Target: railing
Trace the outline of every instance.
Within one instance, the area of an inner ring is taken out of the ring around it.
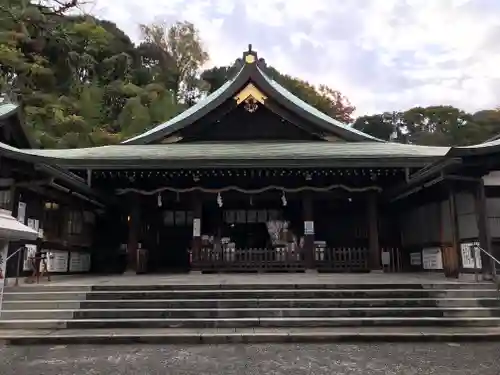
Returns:
[[[15,286],[19,286],[19,272],[21,265],[21,260],[22,258],[20,252],[25,249],[25,246],[21,246],[21,247],[17,249],[17,250],[7,257],[5,261],[7,266],[9,260],[14,256],[17,254],[19,254],[17,258],[18,260],[17,264],[17,268],[15,282]],[[5,272],[4,279],[3,279],[0,291],[0,318],[1,316],[3,304],[4,290],[7,285],[7,278],[6,276],[7,272]]]
[[[13,285],[18,286],[19,284],[19,274],[21,266],[21,258],[22,260],[21,253],[17,258],[17,267],[16,269],[15,284]],[[16,255],[20,253],[21,251],[25,250],[25,246],[24,246],[19,247],[19,248],[6,258],[6,264],[8,264],[8,261]],[[5,287],[7,284],[7,279],[5,276]]]
[[[314,258],[316,267],[318,271],[331,272],[361,272],[369,270],[369,264],[368,249],[363,247],[337,247],[335,248],[315,248]]]
[[[491,269],[493,280],[497,287],[497,289],[500,293],[500,281],[497,274],[497,266],[500,266],[500,261],[487,251],[481,247],[477,245],[473,246],[478,249],[484,254],[488,256],[491,262]],[[476,265],[475,263],[474,268],[475,268],[475,275],[476,281],[478,281],[478,269]],[[476,263],[476,258],[475,254],[473,254],[474,264],[475,262]]]
[[[211,247],[201,247],[199,254],[191,253],[191,265],[194,270],[219,272],[258,271],[266,272],[276,271],[295,272],[305,270],[306,266],[305,257],[301,249],[293,249],[284,246],[273,248],[249,248],[243,249],[225,248],[215,249]],[[314,266],[318,271],[327,272],[364,272],[369,271],[369,262],[368,249],[363,247],[348,247],[322,248],[316,247],[313,253]]]
[[[204,247],[200,249],[199,257],[192,253],[192,265],[193,269],[198,269],[202,271],[219,271],[223,272],[250,271],[297,271],[305,268],[304,267],[299,250],[293,251],[284,247],[274,248],[254,248],[244,249],[224,248],[216,249],[209,247]]]

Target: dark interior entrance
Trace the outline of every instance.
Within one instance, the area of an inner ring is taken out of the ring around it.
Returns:
[[[289,225],[289,231],[299,238],[303,233],[301,201],[292,196],[283,204],[281,192],[270,192],[255,196],[234,192],[222,194],[222,206],[220,206],[215,198],[209,201],[205,201],[203,205],[202,234],[217,241],[223,239],[234,245],[238,249],[257,249],[272,248],[273,244],[268,229],[267,223],[274,220],[287,221]]]
[[[149,250],[148,272],[174,273],[183,272],[188,272],[190,268],[189,255],[189,248],[191,247],[192,235],[192,221],[193,223],[192,211],[187,210],[179,205],[172,204],[165,208],[161,207],[154,207],[146,219],[149,224],[147,228],[145,247]]]

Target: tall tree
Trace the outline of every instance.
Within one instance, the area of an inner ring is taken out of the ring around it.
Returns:
[[[145,44],[141,46],[145,56],[156,71],[158,78],[164,82],[168,88],[172,89],[176,97],[179,101],[191,104],[196,99],[196,95],[192,96],[201,88],[202,81],[199,76],[201,66],[207,61],[209,57],[202,44],[199,32],[191,22],[177,22],[173,25],[160,24],[140,25]]]

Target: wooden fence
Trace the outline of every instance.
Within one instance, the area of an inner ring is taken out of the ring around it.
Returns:
[[[293,251],[285,247],[272,249],[266,248],[235,249],[225,248],[216,250],[210,247],[203,247],[198,255],[191,253],[191,265],[193,269],[209,272],[243,272],[247,271],[268,272],[297,272],[305,270],[304,257],[300,249]],[[367,248],[361,247],[337,247],[333,248],[315,248],[314,253],[314,267],[321,272],[364,272],[369,271],[369,257]]]

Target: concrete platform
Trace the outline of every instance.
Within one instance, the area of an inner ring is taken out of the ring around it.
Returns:
[[[274,284],[358,284],[453,284],[466,283],[477,284],[474,274],[463,274],[457,279],[447,279],[440,273],[394,273],[373,272],[360,274],[327,274],[309,273],[275,274],[266,273],[258,274],[254,273],[244,274],[202,274],[190,273],[186,274],[144,275],[127,274],[106,276],[98,275],[51,275],[51,283],[44,279],[38,284],[26,284],[20,279],[20,285],[28,287],[47,286],[61,286],[68,287],[101,285],[105,286],[118,285],[214,285],[261,284],[265,285]],[[7,279],[7,286],[14,286],[14,279]],[[493,283],[486,280],[484,283],[489,285]]]

